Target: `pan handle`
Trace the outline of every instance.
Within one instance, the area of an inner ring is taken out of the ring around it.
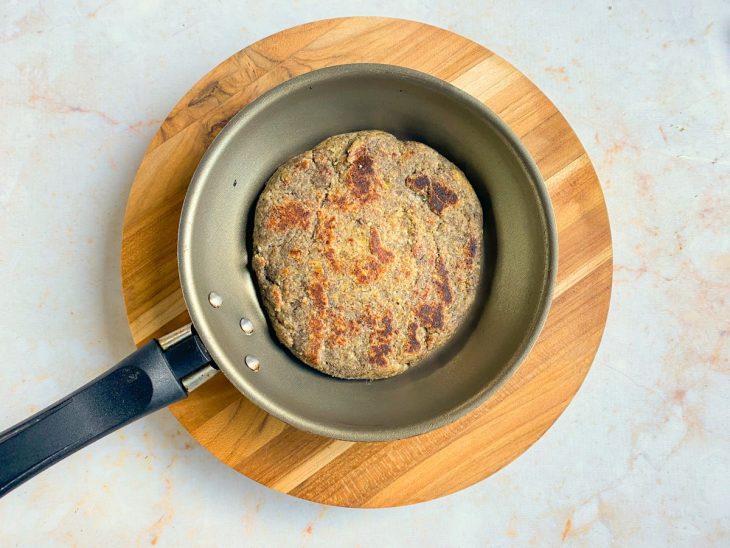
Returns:
[[[105,373],[60,401],[0,434],[0,497],[53,464],[96,440],[145,415],[185,398],[187,393],[216,372],[210,356],[192,327],[188,325],[158,340],[152,340]]]

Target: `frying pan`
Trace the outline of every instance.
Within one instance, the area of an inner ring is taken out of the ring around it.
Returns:
[[[534,343],[547,314],[556,272],[557,242],[555,224],[547,192],[534,162],[506,125],[479,101],[445,82],[416,71],[388,65],[356,64],[321,69],[290,80],[252,102],[229,122],[202,158],[188,189],[179,226],[178,261],[181,284],[192,324],[143,346],[105,374],[60,401],[0,435],[0,496],[60,459],[141,416],[178,401],[219,370],[252,402],[294,427],[327,437],[357,441],[389,440],[417,435],[447,424],[483,403],[516,369]],[[252,223],[257,198],[267,179],[281,163],[332,135],[364,129],[379,129],[428,144],[460,167],[473,185],[484,210],[484,250],[478,299],[458,331],[444,348],[404,374],[375,382],[335,379],[304,365],[277,341],[263,311],[250,265]]]

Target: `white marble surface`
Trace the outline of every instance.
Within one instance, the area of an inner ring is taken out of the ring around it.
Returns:
[[[378,2],[182,2],[6,2],[0,8],[0,339],[4,357],[0,387],[0,430],[84,383],[133,349],[123,312],[119,252],[126,195],[141,156],[160,121],[185,90],[215,64],[256,39],[300,22],[338,15],[384,14],[421,20],[444,26],[481,42],[519,67],[553,99],[583,139],[603,182],[613,230],[615,283],[608,325],[600,351],[581,391],[554,427],[522,457],[492,477],[460,493],[415,507],[372,511],[331,508],[300,501],[263,488],[218,462],[183,431],[169,412],[162,411],[78,453],[0,500],[0,543],[4,546],[396,546],[575,545],[666,546],[728,546],[730,540],[730,4],[722,0],[550,2],[513,1],[463,2]]]

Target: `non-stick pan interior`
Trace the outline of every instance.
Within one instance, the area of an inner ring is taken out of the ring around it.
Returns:
[[[335,438],[357,440],[384,440],[416,435],[448,423],[485,400],[511,374],[533,344],[547,311],[555,272],[556,240],[549,200],[536,168],[509,130],[478,101],[442,81],[411,70],[383,65],[359,64],[324,69],[293,79],[264,95],[232,119],[210,147],[194,175],[183,210],[178,251],[183,291],[193,322],[223,373],[252,401],[279,418],[299,428]],[[256,200],[267,179],[281,163],[332,135],[363,129],[379,129],[429,144],[461,168],[474,186],[485,212],[485,253],[480,299],[467,322],[446,349],[401,376],[372,382],[336,379],[317,372],[299,361],[277,341],[266,320],[250,266],[250,237]],[[242,317],[253,321],[254,331],[249,336],[239,327]],[[246,366],[246,356],[256,357],[261,365],[257,372]],[[211,291],[222,297],[222,305],[213,308],[208,299]]]

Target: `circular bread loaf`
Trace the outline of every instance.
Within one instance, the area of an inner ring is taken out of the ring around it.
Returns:
[[[444,157],[422,143],[402,141],[383,131],[363,131],[334,136],[283,164],[268,181],[256,207],[253,240],[254,250],[253,265],[268,315],[278,337],[300,360],[331,376],[352,379],[378,379],[400,374],[445,343],[459,326],[475,298],[480,274],[483,229],[481,204],[463,173]]]

